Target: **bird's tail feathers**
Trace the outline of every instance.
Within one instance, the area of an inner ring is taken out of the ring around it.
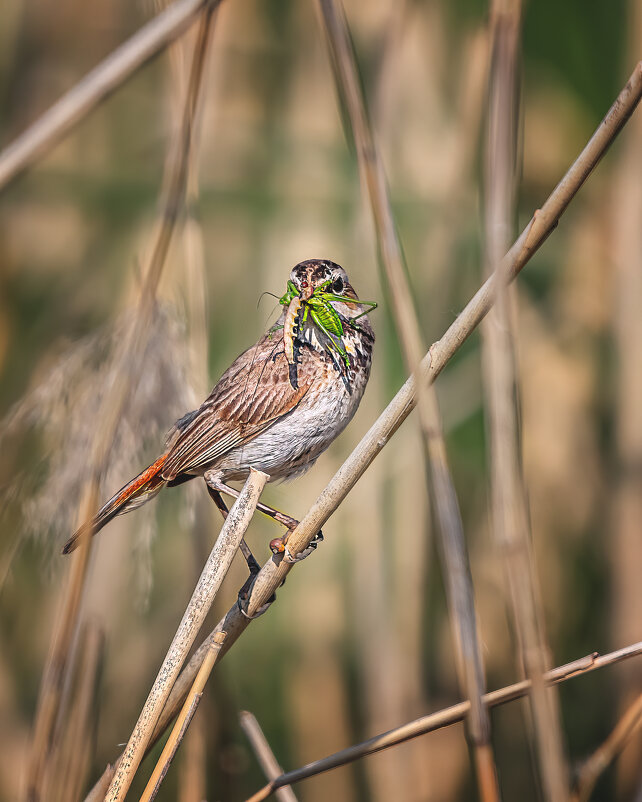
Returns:
[[[151,465],[117,492],[113,497],[109,499],[92,519],[84,524],[72,535],[63,548],[63,554],[71,553],[78,547],[81,538],[89,534],[94,535],[116,516],[136,509],[152,498],[165,486],[166,482],[160,475],[168,454],[164,454]]]

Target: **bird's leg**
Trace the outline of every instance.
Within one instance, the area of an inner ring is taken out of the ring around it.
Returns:
[[[259,502],[256,507],[258,511],[270,517],[287,528],[288,530],[292,530],[298,526],[299,521],[288,515]],[[208,488],[210,488],[210,495],[212,489],[218,493],[220,499],[220,493],[224,493],[233,497],[238,498],[240,492],[220,481],[214,480],[208,480]]]
[[[289,535],[299,524],[298,520],[265,504],[258,502],[256,509],[286,527],[288,531],[283,537],[275,538],[270,541],[270,549],[275,554],[285,552],[289,562],[298,562],[310,555],[324,538],[323,533],[319,531],[308,547],[295,557],[290,556],[286,546]],[[239,491],[218,480],[207,480],[208,490],[214,499],[213,491],[217,494],[223,505],[220,493],[224,493],[233,497],[238,498]]]
[[[248,617],[245,611],[250,592],[260,568],[244,538],[241,541],[240,548],[248,566],[250,575],[239,591],[237,605],[242,614]],[[211,486],[206,480],[207,489],[210,496],[214,501],[225,520],[227,518],[229,511],[221,496],[220,492]],[[276,597],[275,593],[251,618],[256,618],[265,613]]]
[[[240,549],[246,561],[251,577],[255,576],[259,572],[260,567],[257,561],[254,557],[246,541],[243,537],[240,544]],[[224,520],[227,518],[229,511],[219,491],[211,486],[207,482],[207,487],[209,495],[214,501],[217,507],[221,513]]]

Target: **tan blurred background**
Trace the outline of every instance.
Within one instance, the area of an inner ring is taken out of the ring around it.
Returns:
[[[69,563],[58,552],[75,523],[82,479],[111,354],[128,320],[155,229],[165,156],[177,127],[192,33],[137,74],[84,121],[38,165],[0,194],[0,372],[2,535],[0,542],[0,799],[13,800],[22,795],[39,684]],[[345,140],[321,26],[313,3],[225,0],[215,22],[187,217],[178,228],[163,277],[152,341],[102,488],[107,496],[157,454],[174,419],[200,401],[226,366],[272,322],[275,301],[262,292],[282,293],[290,267],[306,257],[331,258],[346,267],[361,297],[382,302],[372,318],[377,334],[376,360],[366,396],[351,427],[297,484],[268,487],[266,501],[300,517],[404,380],[401,358],[379,276],[371,222],[362,202],[354,157]],[[525,466],[535,554],[554,664],[642,639],[642,118],[639,111],[519,281],[518,354]],[[187,739],[158,799],[242,801],[263,783],[262,775],[237,723],[240,709],[255,713],[282,765],[289,769],[459,699],[443,587],[435,556],[416,421],[411,416],[325,528],[326,540],[315,556],[293,572],[268,615],[253,625],[216,670]],[[488,8],[477,2],[346,2],[345,6],[383,156],[426,342],[438,339],[481,282],[480,163],[488,62]],[[104,640],[83,773],[86,791],[126,741],[220,524],[202,486],[184,486],[109,526],[96,543],[82,616]],[[640,4],[544,0],[524,8],[521,142],[523,162],[515,233],[545,199],[607,110],[642,52]],[[5,1],[0,5],[0,143],[5,145],[158,9],[152,3]],[[504,575],[489,526],[488,464],[478,336],[474,335],[437,383],[469,549],[489,688],[516,679],[515,647],[505,603]],[[429,802],[476,799],[464,730],[458,725],[296,786],[300,800]],[[564,737],[571,768],[596,749],[641,687],[641,665],[633,661],[569,683],[560,689]],[[528,733],[531,721],[524,702],[493,711],[493,740],[504,800],[541,800]],[[595,799],[642,799],[641,742],[633,740],[597,787]],[[210,617],[212,625],[233,601],[246,571],[239,558]],[[257,518],[248,537],[262,560],[278,528]]]

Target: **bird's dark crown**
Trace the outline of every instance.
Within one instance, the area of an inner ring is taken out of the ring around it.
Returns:
[[[356,294],[351,286],[346,272],[340,265],[329,260],[319,259],[311,259],[299,263],[291,271],[290,278],[301,294],[308,297],[319,287],[330,280],[328,291],[335,294],[356,297]]]

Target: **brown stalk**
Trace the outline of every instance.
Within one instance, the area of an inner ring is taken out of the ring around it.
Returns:
[[[620,719],[616,726],[605,741],[590,757],[581,767],[576,783],[576,789],[571,795],[569,802],[588,802],[598,779],[608,766],[617,758],[620,753],[642,726],[642,693],[637,698]]]
[[[69,672],[73,669],[72,643],[78,622],[81,602],[89,559],[89,544],[86,540],[81,545],[78,556],[72,563],[70,575],[65,586],[50,644],[49,652],[42,676],[31,745],[27,773],[26,799],[36,801],[41,799],[45,777],[53,771],[50,764],[55,760],[56,744],[53,737],[59,713],[63,692]],[[87,484],[79,510],[78,523],[83,523],[98,508],[98,496],[96,479]]]
[[[613,306],[611,312],[614,376],[607,386],[615,393],[614,426],[614,452],[605,473],[610,509],[610,535],[603,552],[609,564],[612,599],[608,624],[614,644],[623,636],[629,640],[638,636],[642,619],[642,584],[640,580],[640,522],[642,518],[642,419],[642,373],[639,368],[642,349],[642,316],[638,305],[642,294],[642,170],[642,118],[637,114],[623,136],[615,169],[614,185],[605,201],[610,233],[605,255],[607,273],[612,279]],[[621,798],[633,798],[639,791],[642,732],[638,731],[635,742],[618,761],[616,787]],[[642,53],[642,4],[635,0],[627,3],[628,54]],[[625,670],[619,677],[616,708],[622,713],[642,689],[639,672]]]
[[[250,468],[250,473],[239,496],[230,510],[202,572],[195,589],[122,756],[105,798],[106,802],[115,802],[124,799],[136,771],[143,757],[156,725],[174,684],[237,551],[253,515],[261,493],[269,476]],[[210,653],[217,638],[214,638],[204,658]],[[221,647],[219,643],[217,654]]]
[[[560,217],[638,105],[642,95],[642,60],[636,66],[629,80],[590,140],[541,208],[535,214],[504,258],[504,268],[511,278],[515,278],[557,225]],[[288,544],[293,553],[299,553],[310,543],[414,408],[416,401],[414,378],[410,376],[325,488],[290,537]],[[422,378],[427,383],[432,383],[483,319],[491,307],[494,297],[494,277],[484,283],[438,342],[433,345],[422,361]],[[228,634],[220,653],[222,657],[248,626],[250,620],[234,605],[196,651],[176,682],[152,736],[148,749],[161,736],[180,708],[216,633],[224,631]],[[253,616],[279,588],[289,572],[292,565],[274,556],[263,565],[252,588],[246,613]]]
[[[208,395],[208,338],[206,301],[207,297],[205,255],[202,226],[195,214],[199,197],[199,157],[203,112],[207,105],[212,102],[211,93],[202,92],[195,110],[192,155],[188,168],[184,214],[181,222],[180,239],[174,252],[174,258],[180,283],[185,295],[189,342],[189,382],[196,402]],[[178,798],[183,802],[199,802],[206,797],[207,760],[206,745],[207,713],[203,713],[189,724],[189,736],[181,748],[183,753],[178,769]],[[168,106],[168,120],[180,119],[181,108],[189,81],[190,62],[195,38],[190,31],[169,45],[170,78],[171,90]],[[213,520],[211,505],[206,497],[200,496],[196,502],[196,522],[197,532],[206,521],[209,529],[212,525],[218,530],[218,522]],[[207,554],[206,544],[200,535],[192,538],[194,582]],[[203,70],[205,76],[210,75],[212,47],[211,42]],[[213,40],[218,9],[214,13],[209,36]],[[160,9],[167,5],[167,0],[157,0]]]
[[[84,626],[82,655],[79,661],[78,676],[78,687],[61,751],[62,753],[61,767],[54,782],[50,786],[51,790],[56,793],[60,802],[80,798],[90,764],[91,755],[84,745],[94,741],[96,722],[94,716],[97,687],[104,648],[104,639],[103,632],[93,621]],[[55,798],[45,793],[47,800]]]
[[[170,162],[164,177],[166,187],[159,233],[151,257],[147,275],[150,287],[155,294],[179,214],[184,204],[194,139],[194,127],[202,89],[204,69],[209,48],[213,18],[213,7],[208,6],[200,21],[193,55],[176,155]]]
[[[432,732],[465,720],[471,709],[471,703],[467,700],[410,722],[299,768],[281,775],[249,798],[246,802],[260,802],[270,796],[276,789],[341,766],[427,733]],[[596,670],[642,654],[642,641],[602,656],[595,653],[546,672],[544,679],[547,685],[555,685]],[[529,679],[485,694],[483,700],[488,707],[495,707],[529,695],[533,687]]]
[[[568,783],[556,691],[545,687],[543,675],[550,665],[536,577],[531,555],[527,509],[518,442],[519,425],[515,400],[516,381],[512,315],[514,300],[506,267],[502,260],[507,248],[514,211],[515,174],[517,157],[517,121],[519,112],[520,4],[517,0],[495,0],[491,14],[492,48],[486,152],[485,215],[486,275],[496,274],[496,301],[483,328],[483,357],[485,385],[489,400],[487,417],[491,443],[492,479],[492,513],[494,534],[503,557],[521,663],[532,684],[531,702],[539,763],[546,800],[565,802],[568,794]]]
[[[469,728],[481,797],[489,802],[499,799],[499,790],[490,737],[490,719],[480,700],[485,689],[483,664],[477,629],[472,582],[459,506],[449,467],[440,412],[434,388],[419,382],[417,402],[440,537],[441,554],[457,660],[460,688],[472,702]],[[358,75],[356,60],[343,10],[338,0],[319,0],[334,68],[337,90],[347,109],[356,150],[362,186],[367,189],[396,325],[407,371],[416,378],[420,372],[421,360],[425,350],[404,265],[401,246],[397,234],[383,166],[372,132]]]
[[[109,462],[114,437],[126,408],[132,387],[142,367],[147,337],[158,285],[179,211],[184,198],[185,185],[192,144],[194,116],[201,87],[211,14],[207,12],[202,19],[193,58],[180,136],[167,181],[167,189],[159,231],[140,294],[133,322],[114,360],[114,381],[104,398],[97,415],[101,425],[94,440],[88,463],[89,474],[77,520],[80,525],[92,517],[99,505],[100,480]],[[73,664],[73,636],[78,624],[89,561],[91,538],[88,534],[71,563],[70,575],[65,587],[60,612],[51,643],[50,652],[43,673],[32,742],[27,784],[27,799],[40,800],[42,779],[49,761],[53,759],[53,735],[59,715],[62,696],[68,674]]]
[[[188,695],[142,795],[139,802],[151,802],[155,799],[175,755],[186,734],[201,699],[205,685],[215,664],[226,635],[223,631],[216,636],[203,661]]]
[[[57,143],[79,122],[103,100],[170,43],[184,32],[204,8],[211,12],[221,0],[177,0],[169,8],[152,19],[90,72],[0,153],[0,190],[47,153]]]
[[[100,778],[85,798],[85,802],[103,802],[105,795],[107,791],[115,770],[115,765],[108,764]]]
[[[103,649],[103,636],[101,630],[92,622],[83,626],[79,635],[78,666],[73,678],[68,679],[73,686],[74,696],[70,701],[70,709],[65,719],[65,728],[58,727],[54,737],[56,741],[58,754],[57,760],[47,761],[42,782],[42,797],[50,802],[79,798],[85,781],[90,762],[90,754],[85,745],[92,742],[94,734],[93,710],[98,676]]]
[[[240,716],[240,725],[252,747],[259,763],[265,775],[271,782],[280,776],[283,772],[255,716],[247,711],[241,711]],[[295,794],[289,786],[283,786],[276,790],[276,798],[281,802],[297,802]]]
[[[427,592],[427,566],[432,549],[432,527],[427,519],[429,508],[425,470],[400,473],[382,460],[371,467],[367,484],[353,489],[351,519],[343,525],[352,531],[350,546],[354,566],[350,578],[351,627],[354,633],[353,649],[357,663],[359,702],[363,709],[361,727],[370,732],[381,730],[387,722],[404,720],[412,711],[424,708],[424,683],[422,659],[423,621]],[[389,6],[381,29],[376,65],[372,65],[371,126],[383,141],[392,142],[398,134],[398,115],[392,112],[397,96],[405,46],[416,8],[402,0]],[[361,769],[365,777],[369,802],[411,799],[417,789],[430,780],[430,770],[419,747],[390,753],[381,760],[366,762]],[[386,498],[394,499],[393,521],[397,510],[405,515],[404,548],[387,555],[385,517],[382,504]],[[385,378],[374,371],[360,409],[361,417],[373,419],[384,406]],[[370,210],[367,202],[361,202],[356,226],[360,239],[370,240]],[[325,792],[328,797],[335,792],[333,783],[354,782],[353,773],[345,772],[328,779]],[[405,431],[404,444],[397,443],[399,454],[415,448],[414,432]],[[435,5],[434,14],[441,15],[441,9]],[[328,751],[316,744],[314,748],[321,752]],[[423,462],[423,452],[414,457]],[[326,731],[326,742],[332,736]]]

